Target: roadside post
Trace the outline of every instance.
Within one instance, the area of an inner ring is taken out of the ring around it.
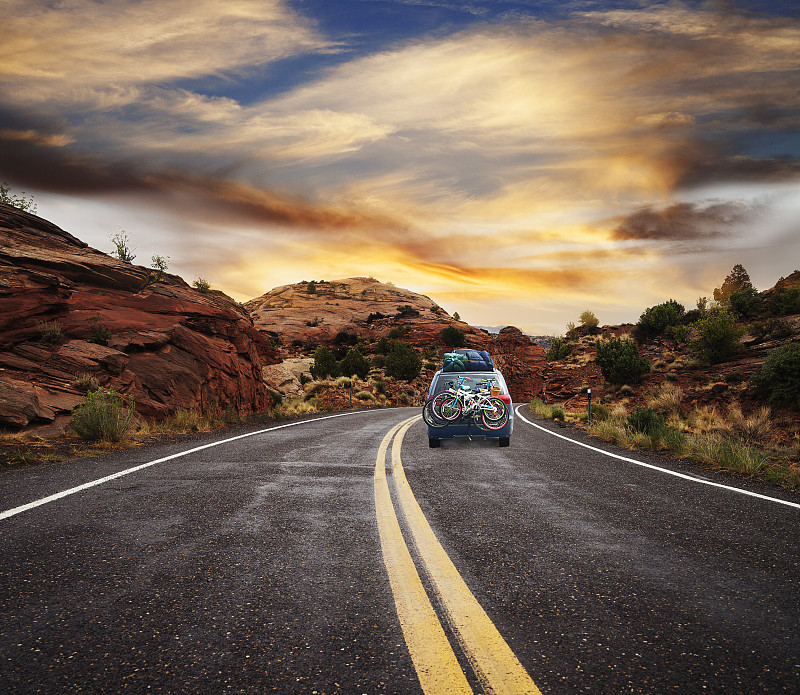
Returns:
[[[592,422],[592,415],[591,392],[591,388],[587,388],[587,394],[588,416],[588,425],[591,426]]]

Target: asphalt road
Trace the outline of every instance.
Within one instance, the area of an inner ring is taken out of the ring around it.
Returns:
[[[59,464],[9,470],[0,474],[0,511],[20,510],[0,520],[0,693],[422,693],[419,674],[398,616],[397,589],[390,581],[376,513],[376,470],[383,467],[378,451],[393,426],[418,413],[418,409],[392,409],[314,418],[168,458],[233,436],[225,433]],[[688,476],[684,478],[607,456],[553,436],[517,418],[509,449],[482,442],[443,442],[442,449],[429,449],[423,423],[416,421],[401,440],[402,467],[422,513],[464,582],[531,679],[542,693],[798,693],[800,682],[800,495],[656,456],[620,451],[549,423],[535,422],[559,434]],[[490,687],[475,670],[449,619],[440,620],[472,691],[479,693]],[[412,522],[397,503],[397,473],[387,451],[386,477],[406,538]],[[23,505],[144,464],[140,469],[27,509]],[[440,617],[447,614],[430,574],[421,570],[422,583]],[[740,494],[739,488],[771,499]],[[409,541],[417,566],[421,557]]]

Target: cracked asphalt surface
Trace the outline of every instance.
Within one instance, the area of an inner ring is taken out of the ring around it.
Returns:
[[[421,693],[403,638],[380,551],[373,499],[373,471],[379,442],[394,424],[418,412],[415,408],[363,412],[275,429],[166,461],[0,521],[0,691],[7,693]],[[406,476],[431,526],[469,587],[543,693],[767,693],[800,692],[800,510],[644,469],[564,442],[517,420],[509,449],[481,441],[444,441],[441,449],[429,450],[423,423],[414,424],[404,439],[402,454]],[[220,433],[93,458],[0,473],[0,510],[5,510],[106,475],[229,436]],[[631,458],[798,503],[799,494],[652,455],[622,452]],[[604,447],[570,430],[569,436]]]

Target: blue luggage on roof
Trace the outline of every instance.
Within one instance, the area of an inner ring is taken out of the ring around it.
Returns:
[[[461,348],[449,353],[445,353],[444,358],[443,371],[447,372],[452,371],[492,371],[494,368],[493,360],[487,351],[478,351],[473,349]]]

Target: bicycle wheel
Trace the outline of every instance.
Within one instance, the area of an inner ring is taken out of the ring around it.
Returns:
[[[448,422],[456,421],[460,416],[462,411],[462,405],[459,399],[452,394],[444,392],[438,395],[433,401],[433,410],[435,415]]]
[[[446,426],[449,422],[437,416],[433,404],[433,399],[428,400],[423,408],[422,413],[423,419],[426,424],[433,428],[441,428]]]
[[[498,430],[505,426],[509,419],[509,412],[505,403],[500,398],[491,398],[486,402],[492,408],[489,410],[481,410],[481,423],[486,429],[493,430]]]

